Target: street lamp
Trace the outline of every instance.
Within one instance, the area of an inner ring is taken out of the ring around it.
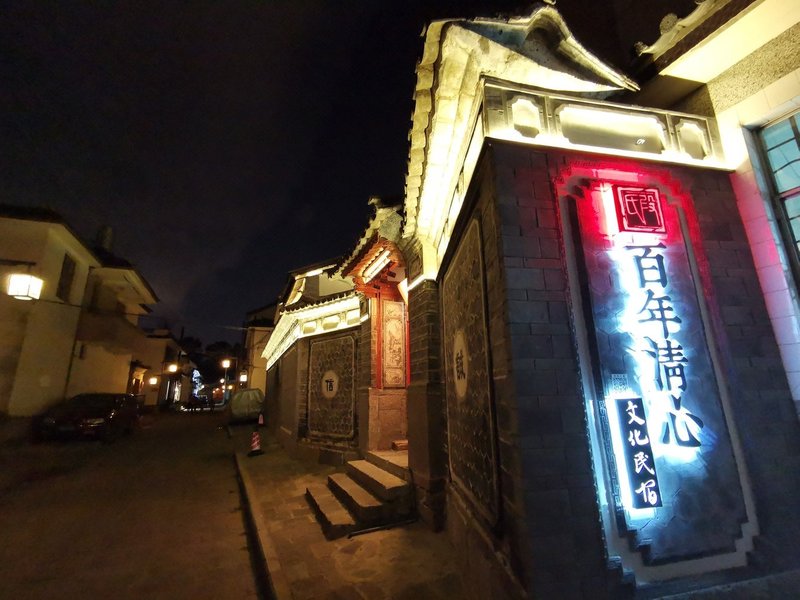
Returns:
[[[221,361],[221,365],[225,370],[224,378],[223,385],[224,383],[223,392],[223,400],[225,401],[229,400],[230,396],[227,384],[228,378],[228,370],[231,365],[231,359],[224,359]]]

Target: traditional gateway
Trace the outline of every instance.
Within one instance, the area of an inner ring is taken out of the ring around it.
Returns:
[[[579,45],[554,7],[540,6],[521,18],[437,21],[429,25],[419,66],[404,202],[371,201],[375,215],[350,255],[293,273],[267,348],[268,401],[280,439],[289,450],[339,462],[390,454],[413,486],[415,511],[431,526],[448,530],[476,598],[585,598],[643,596],[759,577],[799,568],[800,430],[794,404],[800,400],[800,333],[797,297],[798,171],[798,55],[800,8],[777,2],[707,2],[684,20],[665,20],[663,37],[650,47],[637,46],[651,77],[643,90]],[[695,108],[702,114],[635,106],[637,100],[664,107]],[[752,152],[760,137],[767,152]]]

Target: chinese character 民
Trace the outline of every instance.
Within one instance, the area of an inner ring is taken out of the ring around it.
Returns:
[[[634,463],[634,469],[637,474],[644,470],[648,472],[652,475],[655,475],[655,471],[646,463],[650,460],[650,456],[644,452],[641,451],[633,455]]]

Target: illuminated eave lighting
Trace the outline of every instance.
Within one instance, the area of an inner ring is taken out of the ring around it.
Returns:
[[[365,283],[369,283],[390,261],[390,250],[386,249],[383,252],[376,256],[374,260],[366,267],[362,273],[362,277]]]
[[[351,328],[360,325],[360,319],[342,319],[340,325],[334,329],[320,329],[304,334],[302,324],[329,316],[344,314],[354,311],[359,311],[360,317],[360,302],[358,296],[354,294],[329,303],[304,308],[284,313],[278,321],[265,349],[262,353],[267,362],[266,368],[270,369],[292,345],[298,339]]]
[[[19,300],[32,300],[40,298],[43,285],[43,280],[30,274],[22,273],[15,273],[8,276],[7,287],[7,294]]]

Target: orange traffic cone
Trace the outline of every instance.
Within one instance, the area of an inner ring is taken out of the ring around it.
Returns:
[[[251,449],[248,455],[250,457],[263,454],[261,447],[260,434],[257,427],[253,431],[251,438]]]
[[[258,425],[259,427],[263,427],[264,425],[264,417],[263,412],[260,412],[258,418]]]

